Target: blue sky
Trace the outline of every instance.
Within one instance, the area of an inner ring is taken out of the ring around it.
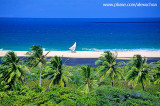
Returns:
[[[112,0],[0,0],[0,17],[17,17],[36,18],[160,18],[160,0]],[[149,3],[149,2],[153,3],[157,3],[159,5],[156,7],[103,7],[103,3],[117,3],[115,2],[121,3],[125,3],[129,2],[130,3],[137,3],[135,2],[142,3]]]

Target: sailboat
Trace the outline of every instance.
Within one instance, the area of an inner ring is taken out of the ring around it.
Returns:
[[[74,45],[69,48],[70,49],[72,53],[75,53],[76,46],[76,42],[73,44]]]

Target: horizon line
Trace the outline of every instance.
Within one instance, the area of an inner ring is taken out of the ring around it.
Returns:
[[[101,17],[103,18],[97,17],[98,18],[94,17],[90,18],[92,17],[54,17],[56,18],[52,17],[0,17],[1,18],[43,18],[56,19],[71,19],[69,18],[74,19],[78,19],[76,18],[85,19],[89,19],[87,18],[92,19],[128,19],[126,18],[131,19],[145,19],[143,18],[149,19],[153,18],[160,19],[160,17],[116,17],[118,18],[114,17],[113,18],[109,18],[105,17],[107,18]]]

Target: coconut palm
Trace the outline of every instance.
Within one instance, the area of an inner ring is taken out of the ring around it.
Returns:
[[[46,57],[47,56],[49,52],[47,52],[44,56],[43,54],[43,50],[41,46],[37,45],[33,45],[31,48],[31,51],[27,52],[26,55],[29,55],[29,58],[26,59],[26,62],[27,66],[28,66],[32,69],[37,66],[41,67],[40,68],[40,87],[41,85],[41,73],[42,65],[44,68],[47,60]]]
[[[11,86],[16,84],[16,83],[20,81],[21,82],[23,83],[25,78],[25,68],[22,64],[21,66],[20,57],[19,59],[13,51],[9,51],[2,59],[1,69],[0,74],[0,79],[3,79],[6,83],[11,89]]]
[[[156,62],[158,63],[158,66],[156,71],[154,72],[156,72],[155,77],[156,81],[155,79],[154,84],[159,84],[160,82],[160,61]]]
[[[100,80],[101,81],[106,77],[108,77],[109,76],[111,80],[112,86],[113,88],[113,84],[114,78],[116,75],[119,79],[123,78],[123,76],[121,72],[123,70],[119,67],[117,66],[123,62],[116,63],[117,53],[117,52],[114,54],[109,51],[105,51],[103,55],[104,56],[99,57],[99,58],[95,63],[95,64],[103,66],[101,70],[98,71],[99,74],[99,71],[101,75]]]
[[[132,61],[131,59],[132,64],[131,69],[128,73],[126,77],[127,80],[129,80],[128,84],[130,85],[131,83],[134,88],[137,84],[137,83],[141,83],[142,85],[143,90],[145,89],[143,88],[147,85],[145,84],[150,82],[150,78],[151,78],[153,77],[149,74],[149,70],[150,70],[146,62],[146,58],[143,59],[141,55],[134,55]]]
[[[79,88],[81,89],[86,93],[88,93],[93,89],[96,87],[97,87],[97,85],[96,80],[92,79],[91,74],[91,67],[87,65],[88,66],[84,66],[80,69],[82,69],[82,73],[85,79],[84,84]]]
[[[68,77],[72,75],[71,74],[69,71],[65,70],[65,67],[63,63],[62,65],[62,58],[60,57],[55,56],[54,58],[51,58],[50,67],[52,71],[47,73],[47,74],[44,75],[44,77],[46,77],[50,79],[51,81],[49,87],[50,88],[52,84],[54,85],[58,85],[62,87],[65,87],[66,86],[66,82],[68,82],[68,80],[72,80]]]

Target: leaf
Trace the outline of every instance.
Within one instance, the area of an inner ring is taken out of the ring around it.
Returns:
[[[68,76],[71,76],[73,74],[71,72],[67,71],[63,71],[64,74]]]
[[[4,76],[2,75],[4,74],[0,74],[0,77]]]
[[[113,73],[112,70],[112,68],[111,68],[106,72],[105,76],[108,76]]]
[[[66,76],[62,75],[63,80],[67,82],[68,82],[68,78]]]
[[[102,75],[100,78],[100,83],[102,81],[105,75]]]
[[[116,71],[116,77],[117,75],[120,80],[121,78],[121,74],[120,73]]]
[[[15,74],[15,72],[12,72],[10,75],[9,79],[8,80],[8,84],[10,82]]]
[[[49,89],[53,83],[54,79],[52,79],[49,85]]]
[[[159,84],[160,82],[160,78],[155,81],[154,80],[154,84]]]
[[[83,88],[83,91],[86,93],[90,92],[89,91],[89,87],[87,83]]]
[[[49,86],[50,89],[52,83],[54,82],[56,78],[59,73],[60,72],[56,72],[55,74],[54,72],[54,77],[53,77]]]
[[[21,76],[21,72],[20,74],[19,70],[16,70],[16,74],[19,78]]]
[[[133,80],[130,80],[128,83],[128,85],[132,85],[131,84]]]
[[[142,76],[142,72],[140,71],[139,70],[138,76],[141,77]]]
[[[64,83],[62,77],[60,80],[60,86],[63,87],[64,87]]]
[[[100,60],[97,60],[95,63],[95,65],[102,65],[104,63]]]

